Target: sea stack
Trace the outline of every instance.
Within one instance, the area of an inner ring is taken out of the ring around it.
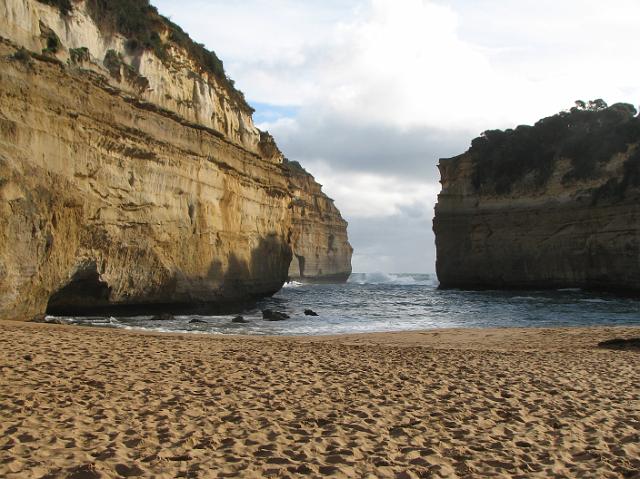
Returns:
[[[73,314],[105,309],[135,308],[173,312],[198,305],[215,309],[276,293],[287,278],[294,251],[311,252],[309,275],[349,275],[351,253],[344,220],[311,176],[302,169],[293,172],[270,135],[260,132],[253,124],[251,107],[224,72],[222,62],[143,0],[131,0],[126,22],[104,2],[44,2],[33,0],[5,0],[0,5],[0,305],[0,318],[24,320],[47,312]]]
[[[640,122],[632,105],[618,104],[608,107],[601,99],[587,103],[579,102],[571,110],[544,119],[532,126],[520,126],[513,130],[487,132],[473,141],[470,149],[460,156],[441,160],[439,165],[442,188],[435,210],[434,228],[437,251],[437,273],[442,288],[582,288],[640,292]]]

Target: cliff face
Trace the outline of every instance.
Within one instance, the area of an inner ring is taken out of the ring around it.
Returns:
[[[440,160],[442,191],[439,196],[434,223],[437,252],[437,273],[442,287],[493,288],[550,288],[571,287],[640,291],[640,121],[631,105],[615,105],[609,108],[601,106],[590,110],[576,109],[543,120],[533,127],[522,127],[504,132],[491,131],[474,141],[470,150],[461,156]]]
[[[322,193],[321,186],[309,174],[294,163],[287,163],[287,174],[291,191],[293,195],[293,200],[290,206],[293,216],[293,224],[291,240],[293,255],[288,274],[290,279],[305,282],[345,282],[351,274],[351,256],[353,250],[347,239],[347,224],[331,199]]]
[[[30,0],[5,0],[0,7],[0,155],[0,319],[28,319],[43,312],[86,313],[100,308],[137,307],[146,312],[156,308],[179,310],[205,303],[209,309],[275,293],[286,279],[292,256],[292,238],[300,236],[293,206],[296,195],[279,151],[253,126],[250,107],[226,79],[204,71],[186,49],[167,39],[163,49],[168,56],[161,60],[151,50],[131,49],[130,39],[99,27],[88,12],[87,2],[73,2],[73,12],[65,15],[58,8]],[[308,225],[319,232],[307,238],[323,237],[327,223]],[[309,175],[310,194],[324,196]],[[30,55],[19,47],[43,54]]]

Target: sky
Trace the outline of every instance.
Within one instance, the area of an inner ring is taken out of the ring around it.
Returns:
[[[636,50],[640,20],[640,2],[636,0],[296,0],[180,0],[152,0],[159,10],[223,59],[226,71],[256,110],[255,125],[272,133],[286,157],[300,162],[323,186],[349,224],[348,234],[354,247],[353,270],[357,272],[434,272],[435,250],[432,228],[433,209],[440,188],[437,160],[463,153],[477,135],[486,130],[528,124],[573,106],[575,100],[603,98],[610,104],[621,101],[637,105],[640,101],[640,66]]]

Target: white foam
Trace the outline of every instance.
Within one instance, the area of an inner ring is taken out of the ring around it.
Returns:
[[[354,273],[349,280],[349,282],[364,285],[369,284],[378,285],[387,284],[391,285],[408,286],[418,285],[431,286],[437,286],[438,282],[433,275],[422,274],[418,275],[404,274],[394,274],[379,272],[372,273]]]

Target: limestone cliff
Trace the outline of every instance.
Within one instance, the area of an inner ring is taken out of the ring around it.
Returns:
[[[618,104],[608,108],[600,100],[586,108],[584,103],[569,111],[542,120],[532,127],[524,126],[505,131],[489,131],[474,141],[469,151],[458,157],[440,160],[442,191],[439,195],[434,222],[437,252],[437,272],[441,287],[493,288],[554,288],[571,287],[640,291],[640,122],[632,105]]]
[[[326,229],[336,225],[323,222],[305,225],[316,234],[299,231],[294,204],[300,194],[280,153],[253,125],[250,108],[222,71],[216,70],[215,56],[208,56],[142,0],[138,2],[151,17],[155,44],[139,46],[137,39],[101,25],[92,9],[107,3],[88,0],[75,2],[4,0],[0,5],[0,152],[0,319],[26,319],[46,311],[72,313],[127,307],[127,311],[180,310],[200,305],[209,310],[276,292],[287,278],[294,238],[324,239]],[[305,195],[324,197],[309,175]],[[333,264],[341,272],[348,270],[350,255],[341,257],[347,264]],[[311,210],[325,208],[321,200]],[[346,223],[340,233],[346,238]]]
[[[293,214],[293,224],[291,241],[293,256],[289,270],[289,279],[305,282],[345,282],[351,274],[351,262],[352,248],[347,239],[347,224],[330,198],[322,193],[320,184],[295,162],[285,162],[291,191],[293,195],[293,200],[290,206]]]

